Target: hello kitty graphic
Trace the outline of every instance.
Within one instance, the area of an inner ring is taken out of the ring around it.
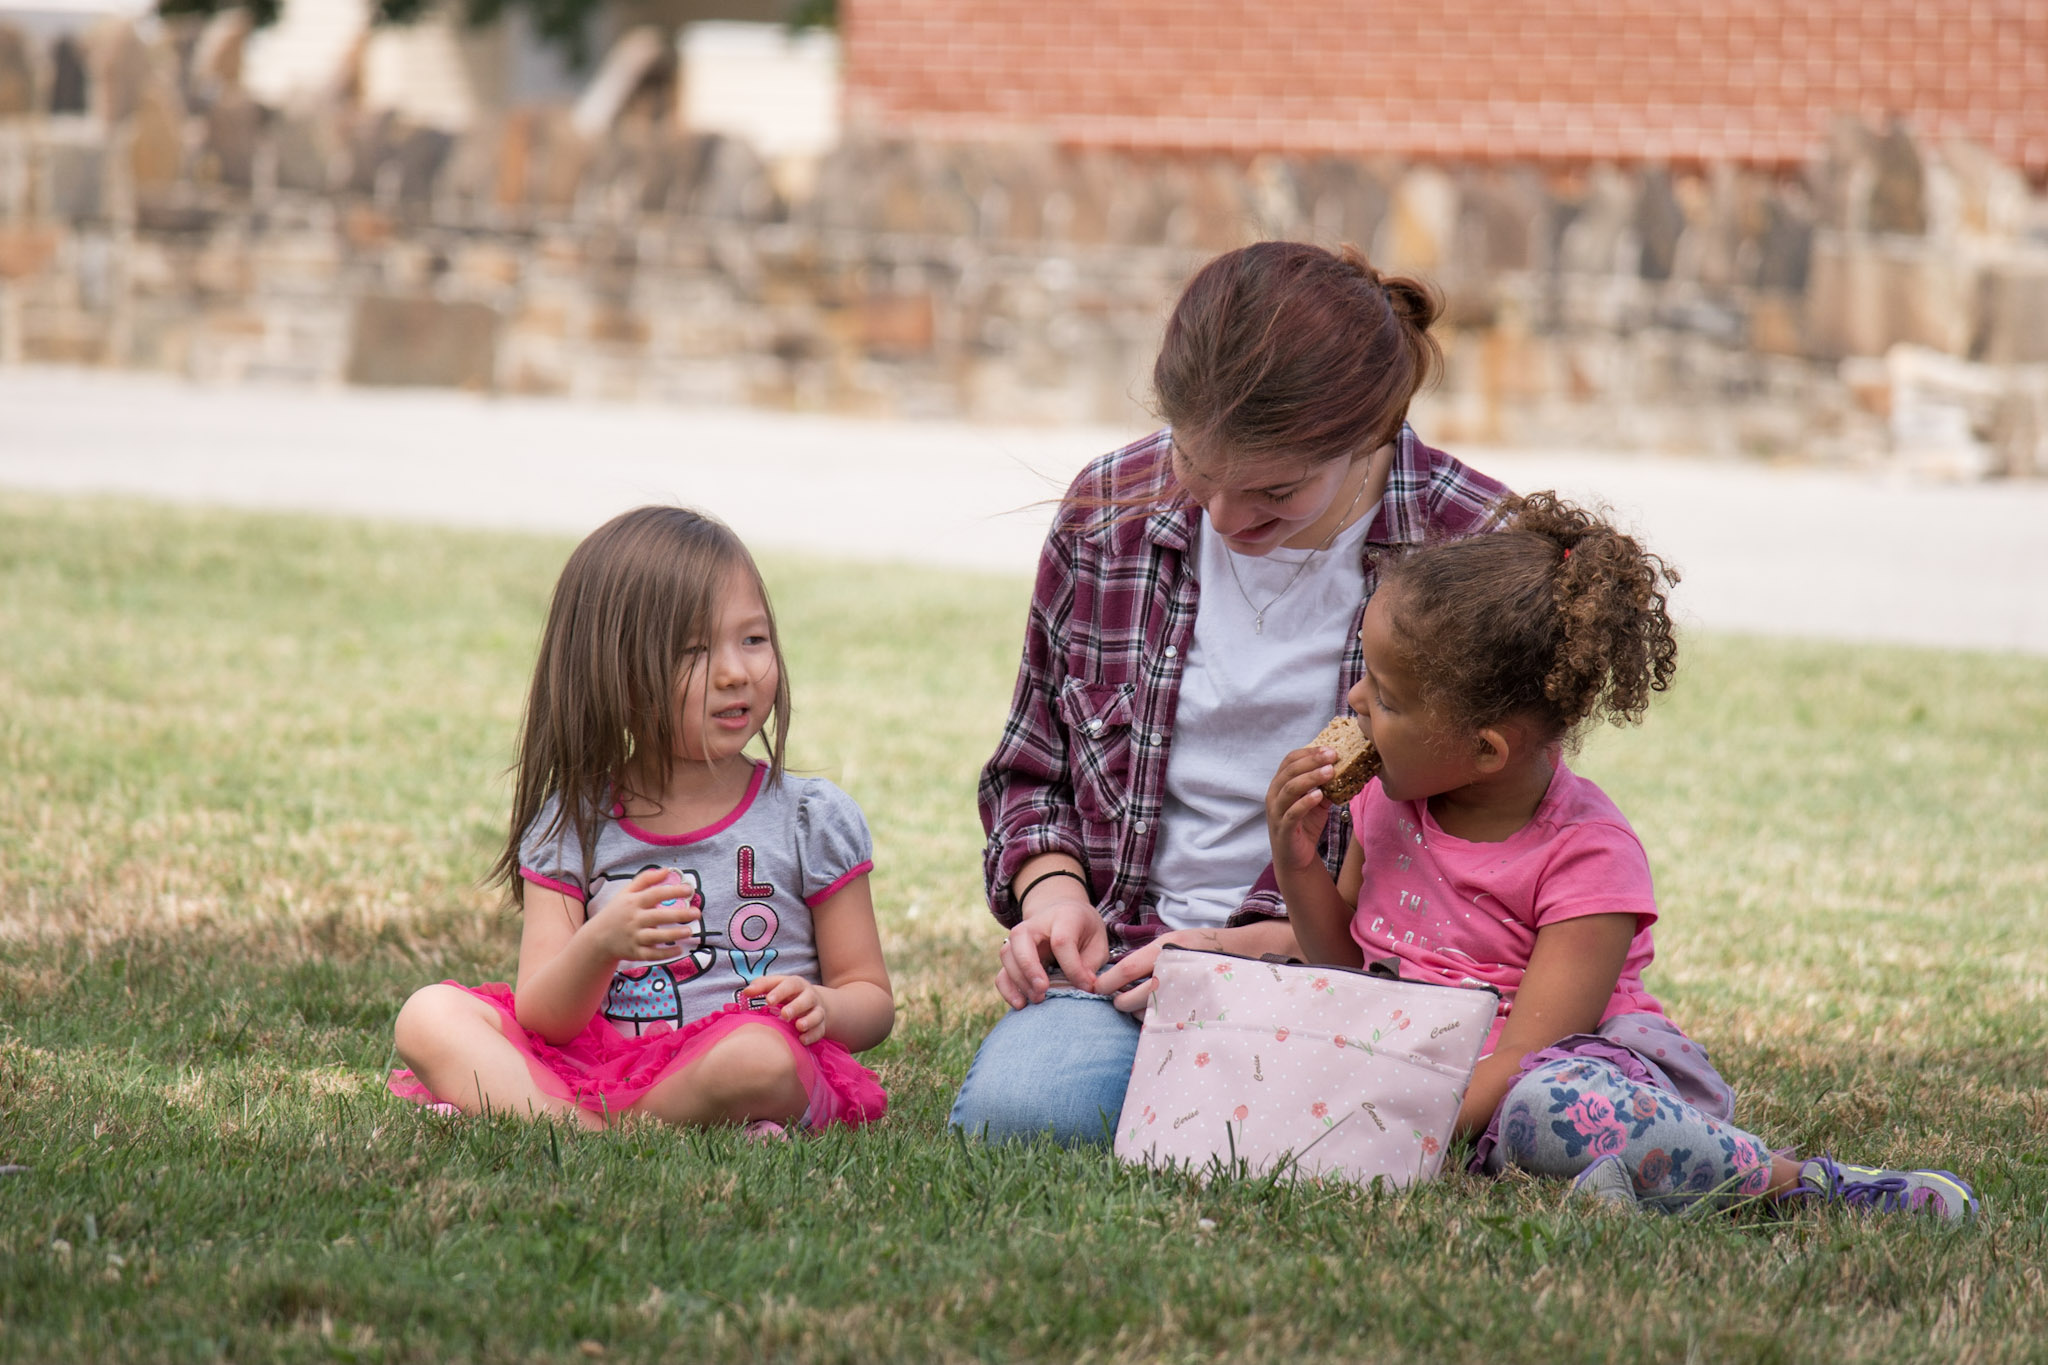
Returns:
[[[682,1020],[677,987],[711,969],[717,961],[716,934],[710,931],[702,915],[705,903],[695,869],[674,869],[680,879],[677,900],[685,900],[699,911],[699,918],[689,926],[692,936],[679,941],[677,955],[661,962],[622,962],[613,977],[599,1012],[622,1030],[637,1036],[661,1027],[676,1027]],[[626,872],[601,875],[600,881],[624,883],[660,864],[652,864]]]

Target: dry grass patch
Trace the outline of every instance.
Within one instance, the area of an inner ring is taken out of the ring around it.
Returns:
[[[1975,1176],[1991,1212],[1964,1230],[1808,1214],[1633,1220],[1567,1204],[1552,1182],[1456,1176],[1395,1198],[1317,1182],[1216,1181],[1124,1169],[1100,1154],[962,1144],[942,1128],[951,1093],[1000,1007],[988,988],[998,933],[981,907],[974,780],[1007,704],[1027,587],[1021,580],[780,560],[766,565],[790,647],[796,767],[833,777],[862,801],[876,834],[876,901],[900,1002],[897,1035],[869,1056],[893,1095],[890,1119],[870,1131],[772,1147],[639,1125],[599,1137],[510,1121],[445,1123],[389,1101],[380,1087],[397,1003],[426,980],[508,977],[518,924],[478,881],[504,835],[504,773],[533,642],[566,541],[0,495],[0,1032],[0,1160],[32,1168],[0,1185],[0,1359],[359,1360],[1279,1360],[2040,1360],[2048,1242],[2048,749],[2048,660],[1688,637],[1678,687],[1640,732],[1599,734],[1578,762],[1629,812],[1653,858],[1664,915],[1649,984],[1739,1086],[1741,1119],[1771,1140],[1880,1160],[1933,1159]]]

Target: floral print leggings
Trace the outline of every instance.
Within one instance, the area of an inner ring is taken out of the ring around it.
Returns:
[[[1707,1199],[1720,1208],[1763,1195],[1769,1181],[1772,1153],[1761,1140],[1704,1113],[1665,1090],[1631,1080],[1616,1065],[1599,1059],[1565,1057],[1537,1066],[1519,1078],[1503,1102],[1498,1142],[1487,1162],[1496,1173],[1510,1162],[1539,1175],[1574,1177],[1599,1158],[1619,1152],[1633,1179],[1638,1198],[1646,1206],[1673,1213]]]

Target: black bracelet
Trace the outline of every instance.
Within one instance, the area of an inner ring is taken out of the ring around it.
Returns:
[[[1014,900],[1020,914],[1023,912],[1025,899],[1031,891],[1046,880],[1059,877],[1068,877],[1079,881],[1092,897],[1092,886],[1082,874],[1073,870],[1061,868],[1046,872],[1036,877],[1019,892],[1014,892]]]

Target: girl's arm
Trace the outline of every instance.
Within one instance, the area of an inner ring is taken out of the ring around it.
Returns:
[[[1333,774],[1334,751],[1312,745],[1289,753],[1270,784],[1266,805],[1274,873],[1287,909],[1293,935],[1306,961],[1351,967],[1362,966],[1363,953],[1349,932],[1362,877],[1361,846],[1355,838],[1347,849],[1341,872],[1343,888],[1332,880],[1319,852],[1320,840],[1329,815],[1328,803],[1320,788]]]
[[[672,873],[656,867],[640,873],[623,892],[610,898],[597,916],[586,918],[586,907],[562,893],[530,883],[522,885],[523,921],[515,1009],[519,1024],[558,1046],[579,1035],[597,1013],[620,960],[657,961],[675,955],[675,941],[685,936],[683,927],[699,918],[701,910],[686,897],[678,897]]]
[[[868,876],[852,879],[811,911],[822,984],[791,976],[770,976],[752,982],[743,994],[764,997],[797,1030],[806,1045],[827,1037],[858,1053],[882,1042],[893,1028],[894,1004],[875,919]]]
[[[1363,966],[1365,955],[1350,930],[1362,884],[1362,856],[1360,844],[1354,839],[1347,849],[1338,880],[1334,885],[1319,860],[1315,871],[1321,875],[1303,877],[1306,884],[1298,890],[1289,890],[1287,880],[1281,882],[1295,936],[1304,961],[1355,968]]]
[[[1455,1129],[1460,1136],[1475,1137],[1483,1133],[1517,1076],[1524,1057],[1574,1033],[1593,1033],[1613,993],[1637,929],[1637,916],[1626,913],[1603,913],[1560,921],[1538,929],[1527,968],[1494,1053],[1479,1063],[1465,1096]]]

